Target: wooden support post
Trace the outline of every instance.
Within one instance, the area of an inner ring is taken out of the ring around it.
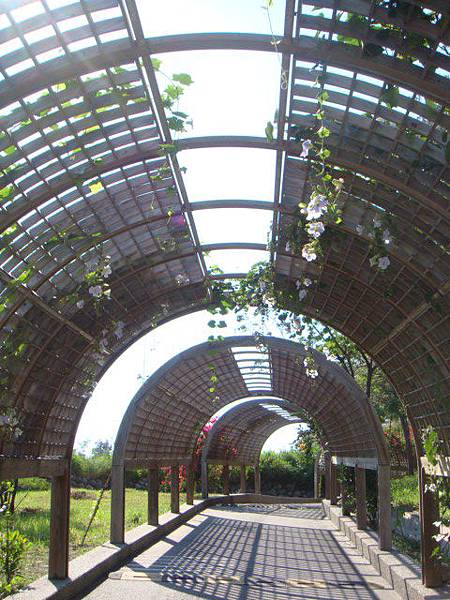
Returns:
[[[246,493],[246,466],[241,464],[240,469],[240,493]]]
[[[330,461],[329,464],[329,483],[330,505],[337,505],[337,466]]]
[[[179,465],[172,465],[171,468],[171,513],[180,513],[179,485]]]
[[[52,478],[51,491],[50,537],[49,548],[49,556],[48,575],[49,579],[66,579],[68,576],[69,519],[70,505],[70,469],[67,469],[65,474],[58,476]]]
[[[331,497],[330,492],[330,471],[331,457],[329,452],[325,452],[324,456],[325,470],[325,498],[329,500],[330,500]]]
[[[186,467],[186,502],[189,506],[194,504],[195,482],[195,474],[194,469],[192,464],[188,464]]]
[[[160,485],[159,472],[159,467],[150,467],[148,470],[148,525],[158,526],[159,520],[159,489]]]
[[[390,472],[390,465],[378,465],[378,525],[379,547],[382,550],[386,550],[388,551],[392,549],[392,534],[391,511]]]
[[[318,452],[315,458],[314,463],[314,497],[316,498],[320,498],[321,493],[320,486],[320,452]]]
[[[438,529],[433,523],[439,520],[439,508],[437,496],[428,486],[432,483],[432,479],[426,472],[423,466],[419,468],[420,511],[421,531],[422,582],[425,586],[429,588],[439,587],[442,583],[442,574],[438,563],[432,554],[438,543],[432,538],[438,533]]]
[[[112,465],[111,482],[111,521],[110,528],[111,542],[115,544],[124,544],[124,532],[125,522],[124,518],[125,500],[125,470],[123,465]]]
[[[364,468],[359,467],[355,467],[355,485],[356,507],[356,520],[358,529],[367,529],[367,516],[366,493],[366,472]]]
[[[261,494],[261,478],[259,462],[254,468],[255,488],[255,494]]]
[[[347,501],[348,499],[347,489],[344,481],[337,481],[337,495],[340,495],[341,499],[342,513],[343,516],[350,516],[350,512]],[[336,470],[337,472],[337,467]]]
[[[223,491],[224,495],[229,495],[230,493],[230,470],[229,466],[230,465],[224,464],[222,469]]]
[[[208,496],[208,464],[206,460],[202,460],[201,463],[201,486],[202,498],[207,500]]]

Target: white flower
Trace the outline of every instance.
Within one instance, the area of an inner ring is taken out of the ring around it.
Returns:
[[[76,305],[78,309],[82,309],[84,307],[85,303],[85,301],[84,300],[80,300],[78,301],[77,301]]]
[[[382,224],[380,219],[378,217],[374,217],[373,220],[373,226],[376,228],[380,228]]]
[[[0,415],[0,426],[4,426],[8,425],[10,420],[8,415]]]
[[[108,339],[104,338],[100,340],[99,345],[99,351],[104,354],[107,354],[108,352],[107,344],[107,340]]]
[[[324,195],[319,194],[312,197],[306,208],[307,220],[311,221],[312,220],[320,218],[326,210],[328,205],[328,201]]]
[[[364,230],[363,226],[359,224],[355,227],[357,233],[361,236]]]
[[[316,239],[320,237],[324,231],[325,228],[323,222],[319,221],[315,222],[312,222],[308,224],[307,229],[309,235]]]
[[[307,294],[307,290],[303,289],[300,289],[298,295],[300,301],[301,301],[305,298]]]
[[[104,266],[102,270],[102,276],[105,278],[110,277],[108,276],[112,274],[112,269],[110,265],[108,264]]]
[[[378,268],[382,270],[386,270],[389,266],[390,265],[390,261],[389,257],[385,256],[378,258]]]
[[[309,139],[302,141],[302,151],[300,155],[300,157],[304,158],[308,157],[310,147],[312,146],[312,143],[310,139]]]
[[[305,245],[302,249],[302,257],[306,259],[309,262],[315,261],[317,259],[317,255],[313,248],[312,249],[310,245]]]
[[[312,283],[312,280],[308,278],[305,278],[303,281],[303,283],[305,287],[309,287]]]
[[[390,231],[387,229],[385,229],[382,234],[383,243],[388,244],[391,242]]]
[[[102,289],[101,285],[97,285],[93,286],[90,286],[88,290],[89,294],[93,296],[95,298],[100,298],[102,294]]]
[[[285,248],[286,252],[290,252],[291,250],[291,246],[289,241],[287,241]]]
[[[300,289],[301,285],[301,281],[297,279],[295,283],[295,285],[298,291]]]
[[[342,190],[344,183],[344,179],[342,178],[338,178],[340,179],[333,179],[332,182],[337,192],[339,192]]]
[[[91,272],[95,270],[97,266],[97,261],[94,259],[90,259],[86,264],[86,270],[87,272]]]
[[[183,274],[178,274],[175,278],[175,280],[178,286],[179,285],[188,284],[190,281],[189,277]]]
[[[306,374],[309,378],[314,379],[318,377],[318,371],[315,369],[306,369]]]
[[[103,292],[104,297],[108,298],[109,300],[111,297],[111,289],[108,289]]]
[[[262,293],[266,292],[267,286],[266,282],[261,280],[260,282],[259,280],[259,288]]]
[[[116,324],[114,331],[114,335],[119,339],[121,339],[123,336],[125,323],[122,321],[118,321]]]
[[[437,487],[435,483],[430,483],[432,484],[425,484],[425,492],[431,492],[433,493],[437,491]]]

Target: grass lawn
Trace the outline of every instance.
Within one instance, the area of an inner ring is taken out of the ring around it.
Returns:
[[[32,542],[32,546],[27,554],[23,564],[22,573],[26,584],[47,573],[48,556],[50,505],[50,491],[36,491],[19,491],[17,495],[16,527]],[[106,492],[91,528],[86,539],[85,545],[80,545],[87,526],[99,492],[94,490],[84,490],[76,488],[72,490],[72,494],[70,510],[70,559],[75,557],[87,551],[109,539],[110,503],[110,491]],[[125,511],[126,530],[130,529],[146,522],[147,514],[147,492],[128,488],[126,492]],[[167,513],[170,509],[170,493],[159,493],[159,514]],[[180,503],[185,502],[185,494],[180,494]]]
[[[393,479],[391,483],[392,503],[394,507],[402,507],[409,511],[418,510],[419,504],[419,496],[417,475],[408,475],[397,479]]]

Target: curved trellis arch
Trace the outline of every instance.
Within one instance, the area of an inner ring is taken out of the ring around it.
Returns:
[[[216,432],[228,427],[243,460],[256,460],[268,433],[290,422],[284,417],[267,415],[267,410],[261,407],[263,395],[282,399],[272,402],[283,407],[292,415],[304,410],[319,426],[329,453],[337,461],[350,461],[354,464],[371,464],[379,467],[383,482],[390,467],[389,454],[380,422],[368,400],[356,383],[341,367],[318,352],[312,351],[319,375],[312,383],[302,364],[307,352],[302,345],[288,340],[270,337],[258,337],[258,347],[253,336],[235,336],[216,341],[203,343],[182,352],[160,367],[140,388],[128,406],[119,428],[113,452],[111,536],[114,543],[122,543],[124,534],[124,476],[127,468],[147,468],[155,472],[160,466],[171,466],[173,475],[177,478],[179,464],[191,468],[202,428],[217,411],[242,398],[255,397],[255,401],[247,401],[235,406],[219,418],[208,436],[203,455],[205,465]],[[256,427],[255,431],[241,432],[238,421],[241,415],[244,422]],[[391,533],[383,531],[380,537],[381,547],[389,548]],[[384,500],[380,505],[382,519],[389,521]],[[175,504],[173,510],[177,512],[179,484],[175,484]],[[214,394],[210,392],[212,371],[216,379]],[[230,460],[223,455],[218,461],[229,465]],[[260,419],[263,430],[257,431]],[[250,408],[250,415],[243,414]]]
[[[134,0],[96,0],[49,9],[44,2],[38,15],[18,21],[3,3],[7,24],[1,37],[17,44],[0,58],[0,139],[0,328],[2,393],[0,404],[18,412],[24,434],[19,440],[1,440],[1,463],[26,460],[27,468],[42,461],[65,462],[70,456],[75,430],[93,384],[104,369],[133,340],[164,319],[209,305],[213,297],[203,254],[209,248],[257,248],[248,244],[201,246],[176,156],[160,157],[160,144],[172,143],[149,55],[157,53],[219,49],[273,52],[273,36],[242,33],[205,33],[144,39]],[[448,404],[449,260],[448,147],[442,137],[450,125],[448,83],[449,14],[446,4],[439,1],[401,3],[318,1],[324,15],[318,16],[296,0],[286,1],[284,32],[276,41],[290,84],[280,95],[277,137],[272,142],[259,138],[214,136],[179,140],[178,150],[222,147],[263,148],[276,152],[272,261],[278,284],[290,287],[300,274],[315,276],[316,285],[301,311],[332,325],[362,347],[386,372],[407,408],[420,452],[420,435],[429,425],[437,430],[444,452],[449,453],[450,410]],[[286,250],[286,233],[297,203],[310,192],[310,161],[299,158],[299,140],[312,124],[314,65],[321,65],[321,85],[329,91],[330,164],[345,181],[344,219],[341,228],[330,228],[337,248],[328,248],[320,271]],[[76,293],[88,261],[101,253],[111,255],[111,301],[97,314],[91,303],[80,309],[66,299]],[[393,245],[387,249],[392,265],[386,277],[371,271],[368,264],[370,239],[354,230],[381,212],[394,216],[399,226]],[[63,31],[57,25],[69,17],[83,17],[84,25]],[[398,87],[397,106],[389,108],[385,95],[392,85]],[[173,211],[184,219],[182,229],[177,232],[166,215]],[[28,35],[48,25],[52,33],[33,42]],[[112,333],[117,323],[124,323],[124,335],[119,339]],[[32,0],[15,0],[12,7],[26,9]],[[100,340],[107,340],[108,354],[98,354]],[[92,194],[91,183],[101,183],[102,189]],[[78,40],[84,40],[90,47],[79,49]],[[411,44],[411,33],[422,43]]]

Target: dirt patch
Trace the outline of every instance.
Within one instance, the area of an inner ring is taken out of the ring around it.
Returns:
[[[76,491],[72,491],[70,495],[71,499],[78,500],[94,500],[96,499],[96,495],[92,493],[82,490],[74,490]]]

